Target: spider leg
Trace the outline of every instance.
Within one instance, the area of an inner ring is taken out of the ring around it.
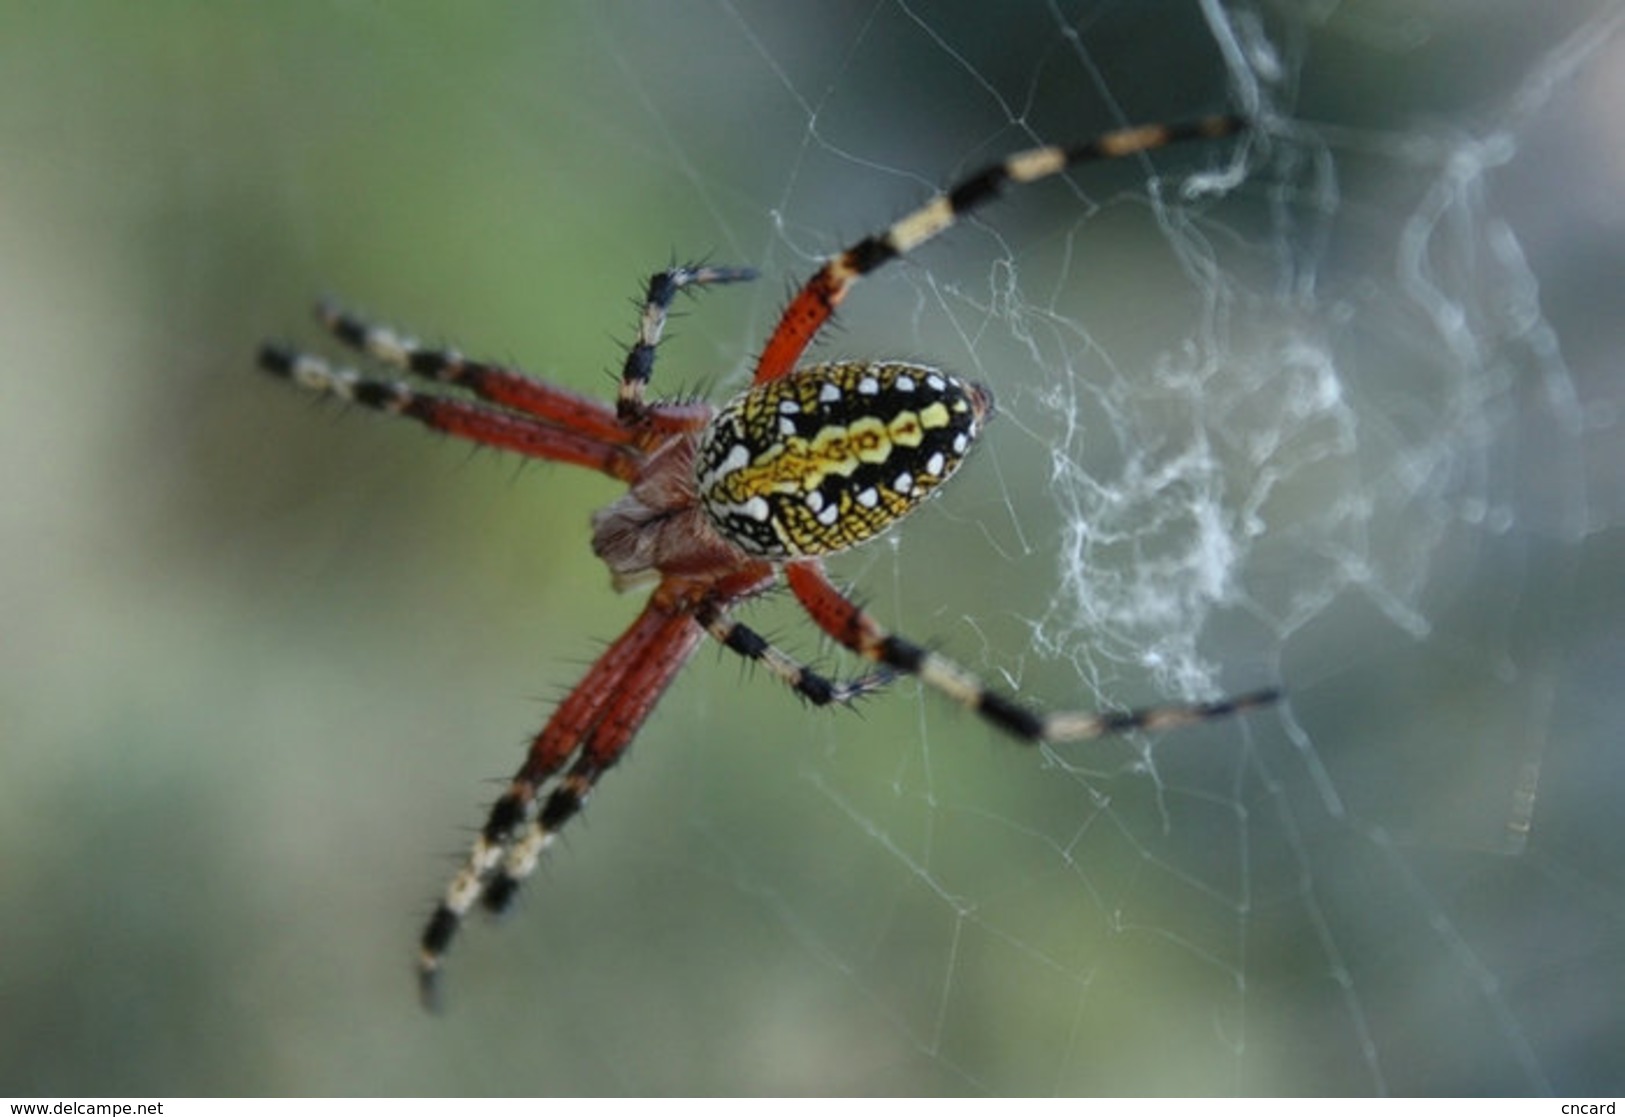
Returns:
[[[800,663],[776,647],[767,639],[741,623],[730,619],[724,609],[714,604],[706,604],[696,613],[696,620],[723,646],[746,659],[760,664],[799,695],[817,707],[832,704],[846,705],[889,684],[894,676],[890,669],[884,668],[847,681],[830,680]]]
[[[1079,145],[1041,147],[1018,153],[961,181],[878,234],[867,237],[830,259],[801,288],[787,306],[761,354],[754,379],[757,384],[781,377],[792,371],[804,351],[859,279],[939,235],[967,214],[1000,196],[1008,185],[1034,182],[1060,173],[1078,164],[1133,155],[1185,140],[1223,137],[1239,131],[1245,123],[1235,116],[1217,115],[1179,124],[1133,127],[1110,132]]]
[[[976,676],[945,657],[888,632],[837,589],[817,563],[795,563],[784,568],[792,592],[817,625],[852,652],[902,673],[909,674],[972,711],[999,729],[1029,743],[1074,741],[1136,730],[1161,730],[1226,716],[1275,702],[1279,691],[1268,689],[1212,702],[1166,706],[1119,712],[1037,712],[986,686]]]
[[[435,981],[445,954],[468,911],[479,901],[495,911],[504,907],[557,832],[579,810],[599,777],[617,762],[643,722],[701,640],[701,629],[658,591],[636,620],[604,653],[561,704],[533,742],[525,763],[493,807],[464,864],[456,873],[421,935],[418,964],[421,990],[426,1003],[434,1003]],[[542,786],[574,755],[576,762],[543,801],[539,797]]]
[[[464,387],[479,397],[607,442],[630,442],[630,434],[617,420],[612,409],[602,402],[541,381],[516,370],[468,359],[454,349],[427,347],[414,338],[347,312],[334,301],[323,299],[315,308],[317,319],[338,342],[390,366],[438,382]]]
[[[644,392],[653,372],[656,348],[661,339],[671,304],[679,292],[689,287],[746,281],[756,278],[757,272],[750,268],[690,264],[670,267],[650,277],[641,310],[638,337],[627,353],[623,366],[616,412],[623,423],[632,423],[645,415]]]
[[[467,401],[418,392],[404,382],[370,378],[350,369],[335,367],[323,359],[279,344],[265,344],[259,350],[258,363],[263,370],[318,393],[333,396],[373,410],[410,417],[431,428],[478,443],[513,451],[530,457],[585,466],[619,479],[630,480],[636,475],[638,454],[634,449],[520,414]]]

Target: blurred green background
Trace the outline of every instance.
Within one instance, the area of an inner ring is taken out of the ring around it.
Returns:
[[[1145,418],[1121,412],[1141,374],[1193,353],[1329,353],[1345,430],[1191,385],[1261,523],[1228,610],[1171,609],[1169,646],[1195,640],[1231,690],[1282,678],[1293,696],[1285,710],[1159,742],[1034,755],[907,686],[838,718],[809,711],[723,655],[702,652],[503,926],[473,925],[450,962],[447,1015],[419,1012],[409,971],[413,938],[486,802],[554,701],[634,612],[587,550],[586,517],[615,491],[599,478],[513,462],[312,402],[251,370],[262,336],[316,340],[307,304],[328,292],[412,330],[608,395],[642,276],[676,256],[758,265],[764,281],[686,304],[656,373],[661,391],[721,393],[735,387],[794,281],[958,172],[1021,146],[1230,104],[1222,58],[1195,5],[605,4],[0,4],[0,1095],[230,1094],[1619,1092],[1625,889],[1618,865],[1621,500],[1619,54],[1618,5],[1363,3],[1234,9],[1276,117],[1277,141],[1203,230],[1223,270],[1213,281],[1144,201],[1147,178],[1227,166],[1214,150],[1096,170],[1022,198],[861,290],[828,350],[937,360],[990,379],[1006,413],[966,477],[905,534],[836,566],[883,618],[1044,703],[1147,702],[1171,681],[1117,629],[1056,655],[1026,622],[1055,616],[1065,523],[1049,449],[1068,427],[1039,378],[1050,375],[1112,425],[1083,462],[1108,471]],[[751,621],[823,665],[838,662],[778,600]],[[1389,299],[1396,286],[1468,295],[1482,319],[1428,320],[1462,301]],[[1089,331],[1059,371],[1041,358],[1071,323]],[[1365,473],[1310,465],[1346,437]],[[1001,300],[1004,261],[1020,260],[1018,316]],[[1193,344],[1218,319],[1243,339]],[[1279,493],[1258,480],[1291,462]]]

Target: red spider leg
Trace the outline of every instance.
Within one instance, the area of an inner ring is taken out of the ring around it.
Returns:
[[[598,699],[591,724],[566,727],[565,738],[549,742],[539,738],[532,756],[516,780],[516,789],[535,763],[545,765],[549,776],[573,751],[577,761],[550,793],[538,812],[525,806],[525,833],[510,843],[500,867],[485,891],[483,902],[490,911],[503,911],[521,882],[528,877],[557,832],[579,812],[599,777],[620,760],[636,733],[702,639],[702,632],[687,613],[666,612],[669,607],[652,600],[644,615],[659,619],[653,632],[633,654],[620,677]],[[533,797],[545,776],[538,775],[528,786]]]
[[[454,349],[435,349],[390,328],[366,321],[327,299],[316,304],[316,318],[338,342],[389,365],[435,381],[462,386],[482,398],[608,443],[631,442],[632,433],[618,421],[612,408],[600,401],[539,380],[512,368],[468,359]]]
[[[1103,713],[1083,711],[1042,714],[1025,708],[1007,696],[987,688],[979,679],[947,658],[885,630],[836,587],[819,564],[806,562],[787,565],[784,572],[791,590],[815,623],[835,640],[859,655],[920,679],[925,684],[971,710],[996,727],[1028,743],[1073,741],[1135,730],[1163,730],[1264,706],[1276,701],[1280,693],[1272,688],[1212,702]]]
[[[457,437],[536,458],[584,466],[629,483],[637,474],[639,454],[630,447],[550,424],[542,420],[466,401],[417,392],[402,382],[369,378],[347,369],[335,369],[324,360],[283,346],[267,344],[259,352],[260,368],[297,383],[301,386],[379,411],[409,417],[429,427]]]
[[[1245,122],[1233,116],[1213,116],[1180,124],[1134,127],[1107,133],[1081,145],[1041,147],[1018,153],[961,181],[876,235],[867,237],[830,259],[802,287],[787,306],[761,354],[754,380],[759,384],[791,373],[804,351],[859,279],[937,236],[973,210],[999,197],[1008,185],[1035,182],[1086,162],[1124,157],[1188,139],[1223,137],[1241,129]]]
[[[596,777],[617,761],[646,717],[700,641],[703,632],[686,613],[674,611],[673,603],[658,591],[636,620],[602,655],[562,703],[533,741],[529,754],[504,795],[497,800],[462,869],[456,874],[420,938],[419,984],[426,1000],[433,1002],[435,975],[467,911],[484,896],[487,907],[501,909],[530,870],[558,827],[576,813]],[[540,787],[579,751],[580,759],[537,812],[536,803]]]
[[[534,868],[535,857],[558,830],[581,809],[598,779],[622,758],[633,739],[700,642],[704,633],[687,613],[663,613],[659,602],[651,602],[649,610],[662,619],[659,627],[640,658],[633,664],[603,707],[600,717],[583,741],[575,764],[549,795],[531,828],[537,848],[531,854],[522,849],[523,840],[511,850],[503,868],[504,875],[516,884]],[[501,906],[493,898],[492,907]]]

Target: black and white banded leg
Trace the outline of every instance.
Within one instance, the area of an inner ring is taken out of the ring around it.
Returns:
[[[798,695],[816,706],[847,705],[890,684],[895,674],[884,667],[850,680],[838,681],[823,676],[782,651],[765,638],[744,624],[730,618],[722,609],[706,604],[697,612],[696,619],[719,644],[747,660],[761,665]]]
[[[1030,743],[1077,741],[1138,730],[1159,731],[1227,716],[1274,703],[1280,692],[1273,688],[1210,702],[1107,712],[1079,711],[1038,712],[987,686],[978,677],[946,657],[885,629],[840,591],[817,563],[798,563],[785,567],[787,582],[809,616],[833,638],[858,655],[900,673],[910,675],[1009,734]]]
[[[688,288],[754,280],[758,274],[755,269],[744,267],[729,267],[689,264],[666,269],[650,277],[641,310],[637,339],[630,348],[624,361],[616,410],[623,423],[641,418],[645,410],[644,393],[653,371],[656,349],[663,333],[671,305],[678,293]]]

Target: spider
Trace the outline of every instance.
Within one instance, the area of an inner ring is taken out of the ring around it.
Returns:
[[[266,343],[257,356],[262,370],[351,404],[409,418],[447,434],[539,459],[588,467],[626,483],[627,492],[592,517],[592,544],[619,590],[653,584],[646,606],[556,708],[479,832],[420,936],[417,962],[421,993],[432,1006],[445,953],[473,906],[503,911],[562,827],[579,812],[601,777],[620,760],[647,717],[705,636],[763,668],[812,705],[848,704],[900,674],[910,674],[1023,743],[1066,742],[1134,730],[1162,730],[1263,706],[1278,697],[1273,688],[1213,702],[1117,712],[1038,712],[982,682],[943,655],[886,630],[831,582],[820,559],[876,538],[917,507],[956,471],[994,413],[988,388],[925,365],[893,360],[848,360],[797,366],[803,353],[859,279],[933,238],[1011,185],[1034,182],[1085,162],[1128,156],[1180,141],[1226,137],[1243,128],[1239,118],[1220,114],[1186,123],[1114,130],[1082,145],[1025,150],[964,180],[888,227],[830,258],[793,296],[757,359],[752,385],[720,407],[697,401],[647,401],[645,394],[670,306],[680,292],[753,279],[753,269],[696,264],[668,267],[649,278],[636,339],[626,354],[614,406],[448,349],[435,349],[322,301],[316,316],[337,342],[394,369],[467,393],[425,392],[403,381],[370,377],[281,343]],[[874,666],[857,679],[835,682],[798,662],[732,616],[736,606],[771,589],[781,578],[819,630]]]

